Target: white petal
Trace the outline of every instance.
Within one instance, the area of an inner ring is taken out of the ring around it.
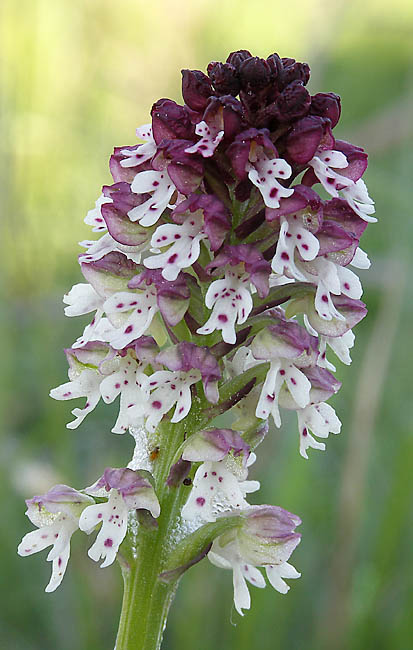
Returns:
[[[52,564],[52,574],[49,582],[45,589],[46,592],[49,593],[55,591],[62,581],[65,573],[70,555],[70,541],[57,557],[53,559]]]
[[[358,247],[352,260],[350,263],[353,266],[360,269],[369,269],[371,265],[371,263],[366,253],[362,249]]]
[[[282,578],[295,579],[299,578],[301,575],[294,567],[287,562],[285,562],[279,565],[272,565],[265,567],[268,580],[273,587],[275,589],[280,593],[285,594],[289,591],[290,587]]]
[[[265,588],[266,586],[265,580],[261,572],[257,568],[250,564],[244,564],[241,568],[243,576],[253,585],[259,588]]]
[[[251,600],[248,588],[246,582],[239,565],[235,565],[233,569],[233,577],[234,599],[235,608],[240,615],[243,616],[243,609],[250,609]]]
[[[89,557],[95,561],[104,560],[101,566],[103,568],[110,565],[115,560],[118,549],[126,534],[127,528],[127,518],[128,512],[123,499],[116,490],[111,490],[108,502],[104,504],[98,504],[87,507],[82,513],[79,523],[79,527],[86,532],[90,534],[97,524],[102,520],[102,526],[98,534],[94,543],[88,552]]]
[[[68,305],[64,310],[66,316],[72,317],[85,314],[98,309],[98,308],[102,307],[103,301],[101,298],[90,284],[80,283],[73,286],[69,293],[64,295],[63,302]]]
[[[287,364],[282,367],[285,372],[284,378],[289,391],[296,402],[301,408],[305,407],[310,401],[310,395],[311,383],[301,371],[292,364]],[[282,375],[282,370],[280,370],[280,375]]]

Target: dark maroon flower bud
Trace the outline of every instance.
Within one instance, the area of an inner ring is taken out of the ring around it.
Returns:
[[[267,61],[272,73],[273,77],[277,77],[282,74],[283,66],[282,60],[281,59],[277,53],[275,53],[267,57]]]
[[[348,162],[348,166],[340,171],[341,174],[356,182],[363,176],[368,164],[368,155],[362,148],[342,140],[337,140],[335,143],[335,149],[343,153],[346,157]]]
[[[203,118],[208,125],[214,127],[218,130],[224,130],[224,136],[225,140],[232,140],[240,130],[242,125],[242,107],[240,101],[236,99],[231,95],[225,95],[220,97],[214,97],[210,98],[208,105],[203,116]]]
[[[301,63],[297,62],[293,59],[287,58],[283,58],[282,61],[283,65],[283,69],[279,77],[278,84],[281,90],[294,81],[300,81],[304,86],[308,83],[310,76],[310,69],[308,63]]]
[[[226,62],[234,66],[236,70],[238,70],[242,63],[247,59],[252,57],[252,54],[247,50],[240,50],[230,53],[229,55]]]
[[[240,81],[235,68],[233,65],[227,63],[211,62],[208,66],[208,74],[217,92],[221,94],[234,96],[238,95],[240,88]]]
[[[341,102],[340,97],[334,93],[318,93],[312,97],[310,111],[311,114],[331,119],[330,120],[332,129],[338,123],[341,112]]]
[[[328,149],[334,149],[334,139],[332,135],[329,120],[318,116],[307,116],[298,121],[288,136],[286,142],[286,150],[289,161],[300,165],[308,163],[314,156],[318,148],[321,146]]]
[[[267,61],[258,57],[252,57],[244,60],[239,69],[239,74],[242,87],[244,91],[254,93],[264,88],[269,84],[271,77],[271,69]]]
[[[191,139],[194,135],[194,128],[191,122],[188,110],[184,107],[169,99],[159,99],[153,106],[151,111],[153,135],[156,145],[165,139],[174,139],[178,138],[185,139]]]
[[[286,87],[277,99],[276,108],[276,116],[279,121],[289,121],[305,115],[307,113],[311,103],[311,99],[310,95],[303,85],[301,81],[294,81]]]
[[[150,160],[146,160],[141,164],[131,167],[123,167],[121,163],[127,158],[126,151],[136,152],[136,145],[128,146],[115,147],[113,153],[110,158],[109,165],[111,174],[115,183],[122,182],[131,183],[138,172],[152,169],[151,168]]]
[[[200,112],[205,109],[208,99],[213,93],[210,79],[202,72],[198,70],[191,70],[185,69],[181,71],[182,75],[182,93],[185,103],[193,110]]]

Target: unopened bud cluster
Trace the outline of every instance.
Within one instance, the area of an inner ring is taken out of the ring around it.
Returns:
[[[47,558],[54,564],[48,592],[60,585],[69,556],[70,540],[73,531],[99,532],[88,554],[105,567],[113,562],[137,510],[147,510],[155,520],[162,510],[155,468],[156,454],[172,443],[174,426],[185,432],[163,482],[171,491],[185,486],[189,493],[180,515],[192,531],[226,516],[239,516],[239,524],[214,539],[207,556],[213,564],[234,571],[234,604],[240,613],[251,605],[246,580],[261,588],[266,582],[258,567],[264,567],[270,584],[282,594],[289,588],[283,579],[300,577],[288,561],[301,537],[295,530],[301,519],[277,506],[250,506],[246,497],[259,488],[259,482],[247,479],[256,446],[264,437],[270,419],[280,428],[284,409],[297,412],[300,454],[306,459],[308,448],[325,449],[323,440],[342,426],[328,399],[340,389],[331,356],[348,365],[354,341],[353,327],[366,315],[360,280],[352,268],[367,269],[370,261],[358,244],[368,222],[375,221],[373,203],[362,178],[367,166],[367,154],[359,147],[335,138],[332,131],[340,119],[340,98],[333,93],[310,94],[306,87],[310,74],[308,65],[274,54],[263,60],[244,50],[230,54],[226,62],[211,62],[207,74],[196,70],[183,70],[183,105],[162,98],[152,106],[151,122],[136,130],[140,143],[115,148],[109,164],[114,184],[105,186],[85,221],[101,238],[80,243],[86,250],[78,257],[85,282],[75,285],[64,298],[66,316],[92,315],[91,321],[67,352],[69,381],[50,392],[56,400],[86,399],[83,406],[74,408],[69,428],[77,428],[101,400],[109,404],[119,397],[119,411],[112,432],[138,431],[136,459],[128,468],[107,468],[91,487],[78,491],[61,484],[28,501],[28,516],[38,528],[25,536],[18,550],[22,556],[53,546]],[[229,411],[231,428],[217,428],[216,416]]]

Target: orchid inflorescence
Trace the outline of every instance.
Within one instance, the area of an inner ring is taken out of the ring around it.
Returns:
[[[85,282],[75,285],[64,298],[66,316],[93,314],[93,318],[67,353],[70,381],[50,391],[57,400],[87,399],[83,407],[74,409],[69,428],[77,428],[100,401],[111,403],[119,396],[119,414],[111,431],[120,434],[130,430],[137,440],[134,459],[126,468],[107,468],[92,486],[79,491],[59,484],[46,494],[27,501],[29,518],[39,528],[23,537],[18,553],[28,555],[53,545],[47,559],[54,563],[48,592],[60,585],[68,561],[71,535],[77,528],[89,534],[102,524],[88,555],[108,567],[141,519],[138,514],[145,510],[151,522],[162,516],[163,495],[181,489],[185,493],[178,519],[190,539],[208,529],[208,541],[198,559],[206,555],[213,564],[233,571],[235,607],[240,614],[251,605],[247,583],[264,588],[265,579],[257,567],[264,567],[270,584],[282,594],[290,589],[284,580],[300,575],[288,561],[301,536],[294,531],[301,519],[278,506],[251,506],[246,499],[260,484],[247,479],[256,446],[264,439],[269,418],[280,428],[283,409],[297,412],[300,454],[307,459],[308,448],[325,449],[322,440],[342,426],[328,399],[340,389],[328,348],[346,365],[355,340],[352,329],[366,314],[361,284],[352,268],[367,269],[370,262],[358,243],[375,210],[362,177],[367,166],[367,154],[359,147],[334,138],[332,131],[340,119],[340,99],[334,92],[311,95],[306,88],[310,73],[308,65],[274,54],[264,60],[244,50],[231,53],[225,63],[210,62],[207,75],[197,70],[183,70],[183,106],[164,98],[152,105],[151,122],[137,129],[137,137],[145,143],[115,148],[109,164],[114,183],[106,186],[84,220],[101,239],[80,242],[86,250],[78,257]],[[189,554],[180,568],[166,562],[161,579],[176,577],[194,562]],[[166,472],[157,472],[157,461],[172,448]],[[220,428],[219,416],[226,412],[232,428]],[[185,533],[174,537],[176,547],[186,548]],[[229,526],[223,533],[218,524],[225,519]],[[317,192],[321,184],[324,198]]]

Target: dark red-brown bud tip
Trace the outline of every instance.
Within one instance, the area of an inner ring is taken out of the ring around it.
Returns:
[[[247,59],[252,57],[252,54],[247,50],[241,50],[230,53],[227,59],[227,63],[228,63],[232,65],[238,70],[243,61]]]
[[[267,62],[271,70],[273,77],[278,77],[282,72],[283,68],[283,64],[281,59],[277,53],[275,53],[267,57]]]
[[[283,69],[279,79],[280,90],[284,88],[288,85],[294,81],[300,81],[304,86],[308,83],[310,76],[310,69],[308,63],[301,63],[297,62],[293,59],[282,59],[283,65]]]
[[[267,61],[258,57],[251,57],[245,60],[244,60],[239,69],[239,74],[242,88],[246,91],[255,92],[264,88],[269,84],[271,77],[271,68]]]
[[[294,81],[285,88],[278,98],[276,104],[276,116],[279,121],[288,121],[305,115],[309,109],[311,101],[311,97],[306,89],[300,81]]]
[[[208,66],[208,73],[215,89],[219,94],[237,96],[240,89],[240,82],[235,67],[229,63],[211,62]]]
[[[198,70],[189,70],[185,69],[181,71],[182,75],[182,93],[185,103],[193,110],[200,112],[204,110],[209,98],[213,93],[213,91],[210,79],[202,72]]]
[[[334,93],[318,93],[312,97],[310,110],[310,114],[328,118],[330,119],[332,129],[338,123],[341,112],[341,102],[340,97]]]

